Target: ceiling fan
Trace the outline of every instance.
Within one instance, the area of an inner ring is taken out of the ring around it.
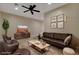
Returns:
[[[37,6],[35,5],[29,5],[29,7],[27,7],[23,5],[21,6],[27,9],[28,10],[23,11],[24,13],[30,11],[33,16],[34,12],[41,12],[38,10],[33,9]]]

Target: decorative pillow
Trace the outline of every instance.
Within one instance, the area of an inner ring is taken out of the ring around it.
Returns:
[[[11,44],[13,42],[11,40],[7,40],[6,42],[7,44]]]
[[[65,38],[64,43],[65,44],[67,44],[68,46],[68,44],[71,39],[71,35],[69,35],[69,36]]]

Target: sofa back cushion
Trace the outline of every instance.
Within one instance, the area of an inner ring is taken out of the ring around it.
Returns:
[[[63,33],[54,33],[53,36],[54,39],[59,39],[63,41],[64,41],[67,36],[69,36],[69,34]]]
[[[43,37],[49,38],[53,38],[53,33],[48,32],[44,32],[43,35]]]
[[[65,38],[70,35],[72,34],[64,33],[56,33],[48,32],[44,32],[43,35],[43,37],[48,38],[55,39],[56,40],[60,40],[64,42]]]
[[[24,28],[17,28],[17,32],[19,33],[23,32],[21,33],[24,33],[28,32],[28,29]]]

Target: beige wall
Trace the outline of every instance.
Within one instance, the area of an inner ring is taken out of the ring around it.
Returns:
[[[68,4],[66,5],[61,7],[51,11],[51,12],[46,13],[45,16],[44,29],[46,32],[57,32],[62,33],[60,32],[68,33],[72,33],[73,35],[72,46],[78,47],[77,46],[79,47],[79,4]],[[66,17],[64,21],[65,21],[64,24],[64,29],[51,29],[50,26],[50,17],[52,16],[61,15],[59,14],[64,14],[65,17],[66,15]]]
[[[37,35],[37,34],[42,32],[42,24],[43,22],[42,21],[38,21],[31,19],[26,18],[18,16],[5,13],[1,12],[0,13],[0,37],[3,33],[4,35],[4,29],[3,31],[2,26],[3,18],[4,18],[8,19],[10,24],[10,27],[8,31],[8,35],[13,37],[15,32],[16,32],[17,26],[20,25],[24,25],[28,26],[28,28],[31,34],[31,36],[33,36]]]

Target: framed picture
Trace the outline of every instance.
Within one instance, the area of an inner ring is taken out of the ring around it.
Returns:
[[[56,28],[56,23],[51,23],[51,28]]]
[[[57,17],[56,16],[52,16],[54,17],[51,17],[51,22],[56,22]]]
[[[62,22],[58,22],[58,28],[64,28],[64,23]]]
[[[57,20],[58,21],[63,21],[64,19],[64,14],[60,14],[62,15],[58,15]]]

